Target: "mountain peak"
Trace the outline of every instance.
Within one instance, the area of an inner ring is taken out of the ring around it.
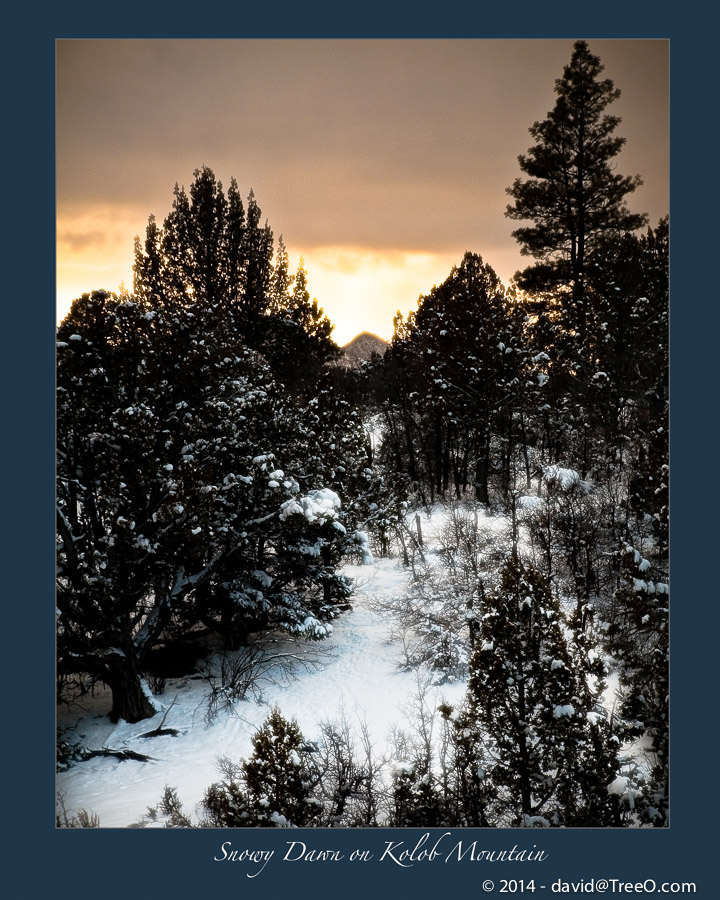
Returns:
[[[337,364],[347,368],[356,368],[363,362],[369,360],[373,354],[383,355],[389,343],[371,332],[366,331],[357,335],[348,343],[341,347],[341,356]]]

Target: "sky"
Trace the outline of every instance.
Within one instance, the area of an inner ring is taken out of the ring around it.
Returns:
[[[415,309],[418,297],[443,281],[468,249],[483,256],[505,283],[528,262],[511,233],[519,224],[505,217],[507,189],[522,173],[516,159],[534,143],[528,129],[554,106],[554,84],[572,54],[572,40],[428,39],[371,39],[91,40],[57,41],[56,199],[57,219],[57,318],[64,317],[73,299],[93,289],[132,288],[133,238],[144,233],[150,213],[161,223],[171,208],[175,183],[190,187],[195,169],[207,164],[226,188],[233,176],[245,198],[251,189],[276,238],[282,235],[294,270],[303,257],[310,292],[335,324],[334,339],[342,345],[365,329],[389,339],[395,313]],[[623,95],[607,110],[623,118],[616,132],[628,141],[616,160],[620,174],[641,176],[644,184],[627,198],[630,210],[647,213],[653,225],[669,211],[669,42],[665,40],[587,40]]]

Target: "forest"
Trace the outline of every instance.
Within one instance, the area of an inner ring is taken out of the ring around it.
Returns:
[[[669,815],[669,219],[651,223],[626,205],[641,177],[618,174],[619,118],[608,111],[620,93],[582,40],[555,85],[554,109],[529,129],[533,144],[518,160],[520,174],[507,190],[514,237],[530,264],[505,286],[479,252],[469,251],[408,315],[398,315],[386,350],[355,366],[342,365],[331,322],[311,294],[304,264],[291,273],[283,237],[276,239],[251,189],[245,200],[235,179],[226,189],[207,165],[198,169],[188,190],[176,184],[169,213],[135,240],[133,290],[90,291],[77,298],[57,331],[57,705],[69,706],[103,685],[111,695],[110,722],[140,725],[142,737],[166,735],[171,679],[205,671],[206,726],[260,697],[258,681],[279,667],[289,678],[305,658],[322,667],[322,651],[359,601],[357,573],[375,561],[402,571],[407,587],[377,594],[374,610],[401,637],[403,667],[426,685],[454,685],[453,700],[419,699],[412,737],[396,732],[392,764],[375,756],[366,733],[352,734],[347,721],[329,721],[311,737],[277,705],[264,711],[245,759],[223,757],[193,816],[171,785],[146,820],[172,827],[667,827]],[[144,764],[139,752],[90,748],[58,730],[58,777],[104,753],[123,766]],[[68,810],[59,793],[58,827],[102,826],[90,809]],[[431,541],[422,528],[440,512],[443,524]]]

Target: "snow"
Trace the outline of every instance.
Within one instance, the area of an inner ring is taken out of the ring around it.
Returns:
[[[524,826],[528,828],[539,828],[537,827],[547,828],[551,827],[551,823],[548,819],[541,816],[532,816],[526,815],[524,818]]]
[[[608,786],[607,790],[610,795],[622,795],[626,790],[629,783],[629,779],[623,776],[617,776],[613,782]]]
[[[147,762],[101,756],[79,761],[57,775],[56,787],[70,816],[83,809],[98,815],[102,828],[124,828],[142,822],[148,808],[159,803],[167,786],[176,790],[184,811],[195,822],[199,821],[199,805],[208,787],[223,777],[217,766],[220,756],[237,763],[252,754],[252,737],[275,706],[286,719],[295,719],[308,742],[320,740],[322,723],[346,721],[359,747],[366,732],[375,758],[383,760],[383,778],[412,770],[393,741],[399,730],[412,731],[421,689],[426,691],[423,701],[429,710],[447,702],[456,719],[467,689],[461,677],[440,687],[433,685],[431,672],[406,667],[405,651],[386,602],[407,594],[413,574],[398,558],[373,558],[367,533],[359,531],[352,535],[364,564],[345,564],[342,573],[356,584],[351,608],[328,624],[309,616],[297,625],[296,636],[274,635],[268,653],[294,653],[307,661],[288,672],[279,664],[259,683],[257,692],[207,721],[210,682],[201,674],[167,680],[163,694],[153,696],[146,685],[145,692],[158,712],[154,717],[134,724],[121,721],[114,725],[107,717],[111,704],[110,692],[101,686],[72,704],[59,704],[57,714],[60,737],[69,744],[94,749],[131,750],[151,757]],[[333,491],[319,490],[283,503],[287,515],[302,514],[310,521],[335,521],[341,502]],[[448,507],[435,507],[430,515],[421,513],[427,565],[442,566],[444,541],[452,513]],[[476,510],[483,530],[503,534],[508,525],[504,517]],[[610,710],[618,685],[616,673],[608,677],[603,703]],[[552,707],[554,718],[576,716],[576,708],[570,702]],[[609,793],[624,794],[628,779],[619,776],[608,788]],[[268,586],[271,577],[261,570],[252,573],[262,587]],[[563,661],[549,657],[550,670],[563,668]],[[526,824],[544,828],[548,823],[538,817]],[[493,653],[493,642],[484,641],[480,650]],[[167,733],[151,737],[142,736],[160,727]],[[304,639],[324,637],[320,643]],[[413,528],[415,512],[408,516]]]
[[[327,488],[310,491],[306,496],[285,501],[281,506],[279,519],[284,520],[292,515],[299,514],[304,516],[309,523],[321,523],[335,519],[341,507],[341,500],[335,492]]]
[[[581,480],[579,473],[571,469],[564,468],[556,465],[552,465],[544,468],[543,473],[543,478],[545,482],[566,491],[579,484]]]
[[[520,511],[531,513],[543,509],[547,503],[544,498],[533,495],[520,495],[517,500],[517,506]]]
[[[315,623],[331,633],[319,644],[288,638],[284,649],[312,650],[320,664],[296,671],[291,678],[262,684],[259,701],[250,699],[236,703],[233,714],[218,716],[209,727],[204,721],[209,683],[199,676],[168,680],[164,693],[152,701],[164,709],[154,717],[134,724],[109,722],[110,694],[100,687],[73,706],[58,705],[58,725],[65,741],[91,748],[131,749],[152,757],[147,763],[99,757],[75,763],[57,776],[56,787],[69,813],[84,808],[98,814],[101,827],[127,827],[140,821],[149,807],[158,804],[167,785],[176,789],[185,812],[192,817],[207,788],[221,777],[216,764],[220,755],[238,761],[252,754],[251,738],[276,704],[287,719],[295,718],[307,740],[318,740],[321,722],[346,718],[358,739],[365,726],[378,757],[387,751],[393,729],[411,727],[404,710],[409,709],[418,690],[418,674],[400,670],[402,648],[389,640],[390,621],[370,608],[376,595],[395,595],[405,590],[411,573],[396,559],[381,558],[368,565],[346,565],[343,573],[357,582],[353,608],[328,625]],[[444,700],[456,707],[462,700],[466,686],[461,681],[431,690],[428,701],[436,706]],[[167,711],[163,729],[177,729],[178,735],[167,734],[146,739],[140,736],[158,727]],[[333,510],[332,492],[320,492],[317,503],[328,502]],[[302,625],[311,630],[312,621]]]

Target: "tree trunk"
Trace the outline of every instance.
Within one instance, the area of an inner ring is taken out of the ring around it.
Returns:
[[[526,491],[530,491],[532,486],[528,448],[527,435],[525,427],[524,416],[521,410],[520,415],[520,423],[522,444],[522,448],[526,480]]]
[[[488,504],[489,500],[488,482],[489,474],[489,445],[490,437],[487,435],[481,438],[478,450],[478,457],[476,463],[476,476],[475,480],[476,494],[476,499],[479,503]]]
[[[113,705],[109,717],[114,722],[123,719],[129,723],[133,723],[154,716],[156,711],[146,694],[141,680],[142,674],[133,653],[117,658],[117,662],[110,666],[103,677],[112,692]]]

